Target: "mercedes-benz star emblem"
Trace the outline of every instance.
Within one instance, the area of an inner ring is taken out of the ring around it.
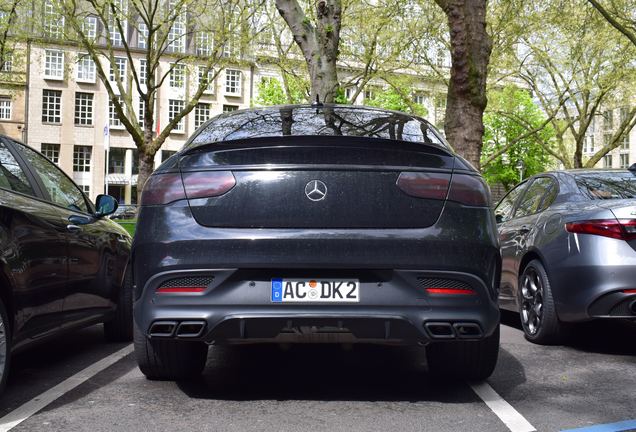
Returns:
[[[312,201],[320,201],[325,198],[327,193],[327,189],[326,184],[319,180],[311,180],[305,187],[305,193],[308,199]]]

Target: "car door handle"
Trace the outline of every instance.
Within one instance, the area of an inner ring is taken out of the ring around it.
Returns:
[[[66,226],[67,231],[73,233],[77,233],[81,231],[81,229],[79,226],[72,224],[70,224]]]

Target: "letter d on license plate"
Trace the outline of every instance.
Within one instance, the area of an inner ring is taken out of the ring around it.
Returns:
[[[359,280],[355,279],[341,280],[343,279],[286,279],[279,278],[271,280],[271,302],[359,302]]]

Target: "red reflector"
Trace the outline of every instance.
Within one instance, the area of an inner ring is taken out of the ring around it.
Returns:
[[[622,220],[610,219],[608,220],[595,220],[574,222],[566,223],[565,227],[568,232],[586,234],[597,235],[622,240],[631,240],[636,239],[636,220]]]
[[[426,288],[426,290],[429,294],[433,294],[456,295],[475,295],[476,293],[473,289],[465,289],[443,288]]]
[[[623,290],[623,293],[628,294],[636,294],[636,289],[626,289],[628,290]]]
[[[488,207],[491,205],[490,191],[483,179],[479,176],[457,174],[453,174],[448,200],[455,201],[465,205],[471,206]]]
[[[234,175],[229,171],[207,171],[203,172],[183,173],[183,181],[187,198],[191,199],[213,197],[219,196],[225,194],[235,186],[236,182]]]
[[[205,287],[165,287],[161,288],[157,288],[156,291],[158,293],[198,293],[202,292],[207,288]]]
[[[143,191],[141,198],[141,205],[154,205],[167,204],[181,199],[185,199],[185,194],[180,173],[170,173],[168,174],[157,174],[150,176],[145,185]]]
[[[451,174],[434,173],[402,172],[399,176],[397,181],[397,185],[402,191],[411,196],[428,199],[444,200],[447,195]]]

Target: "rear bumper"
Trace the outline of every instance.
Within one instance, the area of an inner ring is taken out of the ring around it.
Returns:
[[[189,339],[216,343],[235,340],[263,340],[275,333],[291,331],[305,327],[346,330],[364,340],[397,341],[408,343],[426,343],[433,339],[428,322],[441,323],[439,330],[451,333],[445,336],[459,337],[460,332],[453,324],[476,324],[479,328],[478,338],[491,335],[500,320],[496,302],[501,260],[492,210],[447,202],[437,222],[432,227],[412,229],[248,229],[203,227],[195,222],[186,202],[176,202],[172,205],[141,208],[133,250],[133,262],[135,286],[135,322],[148,335],[153,324],[159,321],[171,322],[178,326],[193,320],[204,324],[204,331]],[[271,303],[271,278],[358,278],[360,282],[360,302],[353,304]],[[214,275],[214,280],[203,293],[183,294],[157,294],[155,290],[163,281],[182,275],[206,275]],[[417,282],[418,274],[461,280],[475,289],[477,295],[429,295]]]
[[[627,242],[598,236],[580,235],[578,241],[578,249],[573,248],[572,252],[564,260],[553,262],[548,270],[559,317],[562,321],[571,322],[583,321],[599,318],[627,318],[636,319],[636,315],[631,308],[632,301],[636,301],[636,294],[627,294],[622,291],[636,289],[636,254]]]
[[[294,278],[304,273],[305,277],[346,275],[360,279],[360,302],[351,304],[271,303],[271,275],[280,275],[282,270],[226,270],[168,271],[149,280],[134,308],[136,325],[150,337],[187,339],[219,344],[267,341],[321,341],[338,341],[413,344],[423,344],[442,339],[480,339],[493,333],[499,321],[499,311],[488,286],[476,276],[459,272],[404,271],[314,270],[293,272]],[[174,294],[157,293],[156,288],[177,278],[204,276],[214,276],[214,280],[203,293]],[[453,280],[467,284],[475,291],[476,295],[430,295],[421,287],[422,277]]]

